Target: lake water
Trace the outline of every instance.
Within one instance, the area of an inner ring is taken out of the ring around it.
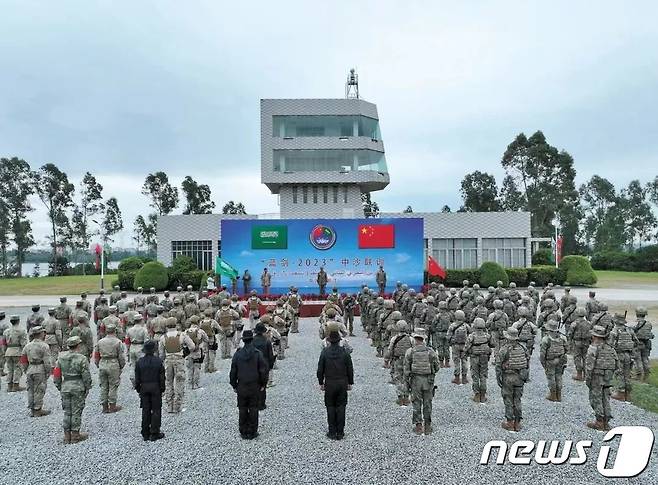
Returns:
[[[34,272],[35,267],[37,263],[23,263],[22,270],[23,276],[32,276]],[[39,263],[39,276],[47,276],[48,270],[48,262]],[[117,269],[119,262],[112,261],[107,264],[108,268],[113,269]],[[76,263],[71,263],[71,266],[76,266]]]

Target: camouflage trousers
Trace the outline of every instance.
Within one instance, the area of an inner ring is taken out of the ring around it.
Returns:
[[[413,407],[412,420],[413,424],[425,424],[425,426],[431,424],[432,418],[432,405],[434,381],[434,376],[430,375],[415,375],[411,377],[411,399]]]
[[[132,344],[128,350],[128,354],[130,365],[130,380],[134,388],[135,380],[135,365],[138,360],[144,355],[143,350],[143,344]]]
[[[562,391],[563,375],[566,365],[566,356],[565,354],[564,359],[558,358],[546,361],[544,368],[548,386],[550,391]]]
[[[482,355],[472,355],[470,358],[472,385],[473,392],[477,394],[485,394],[487,390],[488,367],[489,361],[489,354],[484,354]]]
[[[645,341],[640,341],[640,345],[636,349],[634,355],[634,364],[636,372],[642,374],[650,374],[650,368],[649,361],[651,350],[651,340]]]
[[[633,362],[633,356],[631,352],[621,351],[617,353],[619,360],[619,366],[617,369],[615,374],[616,378],[616,384],[615,389],[622,392],[630,393],[632,389],[631,378],[631,370]]]
[[[612,382],[613,371],[609,370],[601,374],[592,374],[587,382],[589,389],[589,401],[594,413],[597,418],[609,419],[611,417],[610,408],[611,380]]]
[[[353,311],[349,311],[345,313],[345,323],[348,329],[349,335],[353,334],[354,322],[354,315]]]
[[[217,340],[214,342],[209,342],[205,349],[206,353],[204,361],[204,371],[207,373],[211,373],[216,372],[216,355],[217,351],[212,348]]]
[[[298,333],[299,331],[299,312],[294,310],[292,319],[291,330],[289,330],[293,333]],[[353,319],[353,314],[352,316],[352,321]]]
[[[0,346],[0,375],[4,373],[5,369],[5,352],[4,348]]]
[[[117,360],[105,362],[101,359],[99,366],[99,376],[100,398],[102,404],[116,404],[117,400],[118,388],[120,384],[121,369]]]
[[[404,376],[404,357],[393,357],[392,362],[392,375],[393,381],[396,387],[397,395],[399,399],[408,398],[409,394],[406,382]]]
[[[500,332],[497,330],[492,330],[490,331],[491,341],[493,345],[494,357],[496,357],[500,349],[501,345]]]
[[[460,373],[463,379],[467,378],[468,372],[468,358],[465,353],[463,344],[455,344],[451,346],[452,350],[452,358],[454,366],[454,376],[459,377]]]
[[[522,408],[521,399],[523,394],[523,390],[525,382],[521,377],[519,372],[514,370],[503,371],[501,392],[505,408],[505,416],[508,421],[520,421],[522,418]]]
[[[432,343],[433,347],[437,353],[438,358],[440,362],[450,358],[450,349],[445,332],[434,332],[432,336]]]
[[[61,391],[62,407],[64,412],[63,417],[63,427],[64,431],[80,431],[82,414],[85,406],[86,396],[86,391]]]
[[[53,365],[57,360],[58,356],[61,349],[59,345],[55,344],[50,344],[52,345],[49,345],[50,350],[50,354],[52,359]]]
[[[232,343],[232,339],[231,341],[232,336],[230,337],[226,335],[221,331],[218,335],[219,352],[222,359],[230,359],[231,357]]]
[[[583,373],[584,369],[587,352],[590,343],[582,340],[573,340],[573,357],[575,368],[577,372]]]
[[[179,412],[181,408],[184,399],[186,375],[185,370],[185,359],[181,356],[176,355],[166,356],[164,364],[165,366],[165,377],[166,381],[165,398],[169,412]]]
[[[248,316],[250,327],[248,328],[252,329],[254,328],[260,316],[259,311],[257,310],[250,310]]]
[[[17,356],[10,356],[5,358],[7,370],[7,384],[19,384],[22,373],[22,369],[19,363],[21,357]]]
[[[27,374],[27,387],[28,409],[34,410],[38,410],[42,409],[44,396],[46,392],[47,384],[49,376],[44,373]]]
[[[199,359],[187,356],[187,370],[189,385],[190,389],[196,389],[200,387],[200,379],[202,364],[202,362],[194,362]]]

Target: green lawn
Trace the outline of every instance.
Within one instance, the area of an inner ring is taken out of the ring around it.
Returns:
[[[31,295],[68,295],[79,294],[84,291],[95,293],[100,287],[100,278],[97,274],[90,276],[68,276],[29,278],[0,279],[0,296]],[[116,275],[107,275],[105,278],[105,288],[109,288],[111,281],[116,278]]]
[[[648,383],[633,383],[633,389],[631,393],[631,399],[634,404],[644,409],[658,413],[658,360],[653,360],[651,363],[651,367],[652,371],[649,377]]]
[[[598,281],[596,286],[600,288],[630,288],[653,287],[658,287],[658,272],[634,272],[612,271],[596,271]]]

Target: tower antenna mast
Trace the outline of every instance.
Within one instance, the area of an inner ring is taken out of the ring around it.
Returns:
[[[359,90],[358,75],[353,67],[349,72],[345,86],[345,97],[348,99],[358,99],[360,98],[359,94]]]

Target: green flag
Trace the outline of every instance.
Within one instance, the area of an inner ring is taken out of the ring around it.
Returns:
[[[238,271],[234,268],[228,263],[224,261],[219,257],[216,258],[215,273],[221,275],[227,276],[231,279],[236,279],[238,276]]]
[[[287,249],[287,225],[253,225],[251,231],[251,249]]]

